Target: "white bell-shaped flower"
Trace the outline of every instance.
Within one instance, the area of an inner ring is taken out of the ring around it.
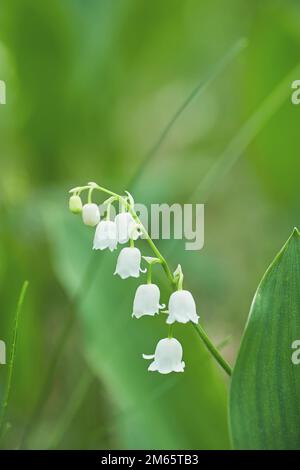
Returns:
[[[159,341],[156,347],[154,355],[143,355],[143,359],[155,359],[148,368],[149,371],[157,371],[162,374],[167,374],[173,372],[183,372],[184,370],[185,364],[182,360],[183,351],[181,345],[177,339],[173,338],[166,338]]]
[[[167,320],[167,324],[172,324],[176,321],[182,323],[186,323],[190,321],[194,323],[198,323],[199,316],[197,314],[196,309],[196,305],[194,299],[192,295],[189,291],[185,290],[179,290],[171,294],[169,301],[168,309],[169,313]]]
[[[121,244],[128,243],[129,239],[133,239],[135,240],[139,237],[139,233],[137,229],[137,224],[134,220],[132,216],[129,212],[123,212],[118,214],[117,214],[115,218],[115,222],[117,227],[117,232],[118,242]]]
[[[97,226],[94,238],[93,249],[98,250],[103,250],[109,248],[111,252],[116,249],[117,245],[117,233],[116,226],[115,222],[109,220],[105,220],[100,222]]]
[[[129,277],[135,277],[135,278],[139,277],[141,271],[141,253],[139,249],[135,247],[124,247],[120,252],[117,261],[116,269],[114,274],[118,274],[123,280]]]
[[[95,226],[99,223],[100,219],[100,212],[98,207],[97,204],[93,203],[86,203],[88,204],[83,205],[82,212],[82,218],[85,225],[94,226]]]
[[[133,311],[132,316],[138,318],[143,317],[141,316],[148,315],[153,316],[157,313],[159,313],[159,309],[166,307],[159,304],[160,298],[160,291],[157,285],[149,283],[151,284],[143,284],[138,287],[135,296],[133,306]]]

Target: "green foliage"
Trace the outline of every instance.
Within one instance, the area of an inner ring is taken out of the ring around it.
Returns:
[[[292,344],[296,339],[300,339],[300,235],[296,228],[289,239],[271,265],[264,276],[255,295],[244,335],[233,374],[230,392],[230,419],[232,438],[234,447],[238,449],[300,449],[300,409],[299,404],[300,382],[300,368],[291,362],[292,351]]]
[[[248,57],[245,100],[245,104],[249,110],[255,109],[274,86],[282,80],[285,74],[299,63],[299,58],[297,41],[300,37],[299,28],[294,27],[299,21],[299,10],[291,2],[289,10],[282,4],[275,8],[271,8],[267,20],[260,14],[249,38],[251,46],[246,53]],[[257,175],[264,183],[265,190],[270,194],[280,208],[288,206],[295,207],[294,194],[298,187],[298,179],[296,175],[300,172],[298,126],[299,108],[291,104],[290,97],[282,103],[280,112],[272,116],[271,125],[266,127],[257,138],[249,155]],[[300,76],[299,70],[294,72],[285,86],[286,93],[290,95],[291,83]],[[276,66],[274,66],[272,54],[275,49],[277,57]],[[259,67],[260,73],[251,74],[253,67]],[[284,165],[281,163],[284,154]]]
[[[30,288],[20,320],[20,332],[7,420],[12,424],[0,447],[17,448],[39,400],[45,404],[28,438],[27,447],[104,448],[142,445],[149,434],[149,446],[228,447],[225,411],[226,392],[222,373],[207,355],[194,331],[174,330],[183,343],[188,369],[174,386],[171,379],[148,374],[140,352],[151,352],[161,334],[165,334],[163,322],[135,322],[130,319],[132,296],[137,283],[131,281],[123,283],[111,276],[116,258],[89,254],[90,238],[78,220],[67,213],[66,190],[82,181],[96,180],[119,191],[132,190],[138,203],[181,202],[204,202],[210,197],[205,209],[205,247],[199,252],[188,252],[180,242],[161,242],[162,250],[174,268],[180,262],[184,268],[186,281],[196,298],[202,323],[217,344],[230,334],[233,338],[224,353],[229,362],[234,361],[252,294],[252,290],[285,234],[299,217],[298,189],[299,159],[299,106],[291,106],[289,80],[300,78],[295,67],[299,60],[299,2],[250,2],[246,0],[227,0],[228,16],[215,0],[152,0],[92,0],[3,0],[0,15],[0,79],[7,83],[7,104],[0,107],[0,297],[1,301],[0,336],[9,347],[16,301],[22,280],[30,279]],[[62,333],[71,317],[75,326],[68,334],[50,385],[45,381]],[[248,38],[248,47],[232,61],[218,64],[242,36]],[[0,400],[3,396],[7,369],[0,367]],[[177,120],[180,104],[185,111]],[[84,274],[89,264],[89,277]]]

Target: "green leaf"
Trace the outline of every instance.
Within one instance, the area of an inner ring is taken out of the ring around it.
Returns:
[[[230,393],[230,421],[232,441],[235,448],[240,449],[300,449],[300,366],[294,365],[291,360],[293,351],[292,344],[295,340],[300,339],[300,238],[299,233],[296,228],[265,274],[255,295],[251,308],[248,321],[234,370]]]

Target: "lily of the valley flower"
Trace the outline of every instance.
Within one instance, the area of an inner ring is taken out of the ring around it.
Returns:
[[[137,225],[132,216],[129,212],[122,212],[118,214],[117,214],[115,218],[115,222],[117,227],[117,232],[118,242],[121,244],[127,243],[130,240],[128,239],[132,239],[136,240],[138,238],[139,234],[137,229]]]
[[[94,226],[95,226],[99,223],[100,219],[100,212],[98,207],[97,204],[93,203],[88,203],[83,206],[82,211],[82,218],[85,225]]]
[[[195,302],[193,296],[189,291],[185,290],[179,290],[171,294],[168,307],[169,313],[167,320],[167,324],[172,324],[176,321],[182,323],[186,323],[191,320],[194,323],[198,323],[199,316],[197,315]]]
[[[141,284],[137,289],[134,300],[133,307],[133,311],[132,316],[138,318],[143,317],[141,316],[148,315],[153,316],[157,313],[159,313],[159,309],[164,308],[164,305],[160,305],[160,291],[157,285],[153,284]]]
[[[171,325],[175,322],[186,323],[190,321],[197,324],[199,319],[194,299],[191,293],[183,288],[184,275],[181,266],[177,266],[176,270],[172,273],[168,264],[150,237],[138,214],[134,200],[131,194],[125,191],[125,195],[120,195],[95,183],[91,182],[86,185],[72,188],[69,192],[70,196],[69,203],[70,211],[75,214],[81,213],[84,224],[96,227],[93,244],[93,249],[98,250],[108,249],[113,252],[119,244],[129,244],[122,248],[118,256],[115,272],[123,279],[131,277],[138,278],[141,272],[147,272],[147,278],[146,283],[139,286],[136,290],[133,303],[132,316],[138,319],[144,316],[149,316],[153,317],[166,307],[160,304],[160,290],[158,285],[152,283],[152,273],[155,265],[161,265],[173,288],[176,286],[177,292],[173,292],[169,299],[166,322]],[[178,340],[173,337],[173,328],[172,325],[169,329],[168,337],[160,340],[156,346],[154,354],[148,356],[143,354],[144,359],[152,359],[148,371],[157,371],[162,374],[167,374],[173,372],[184,372],[185,364],[182,359],[183,353],[182,347]],[[148,243],[154,256],[143,256],[140,250],[136,248],[134,241],[142,236]],[[92,197],[96,190],[106,194],[106,198],[101,207],[105,208],[106,214],[104,219],[100,206],[92,202]],[[229,374],[230,367],[214,353],[215,358]],[[111,209],[115,207],[116,203],[119,207],[119,213],[111,220]],[[87,204],[82,205],[81,196],[86,190]],[[141,269],[142,258],[147,264],[147,269]],[[207,345],[209,339],[203,336]],[[201,328],[198,332],[202,338]]]
[[[183,351],[181,345],[177,339],[173,338],[166,338],[159,341],[156,347],[154,355],[143,355],[143,359],[155,359],[148,368],[149,371],[157,371],[162,374],[167,374],[173,372],[183,372],[184,370],[185,364],[182,360]]]
[[[135,247],[124,247],[120,252],[117,260],[117,264],[116,269],[114,274],[118,274],[122,279],[127,279],[125,278],[132,277],[137,278],[143,270],[141,268],[141,253],[139,249]]]
[[[117,231],[115,222],[109,220],[105,220],[100,222],[97,226],[94,238],[93,249],[98,250],[103,250],[107,248],[111,251],[115,250],[117,246]]]

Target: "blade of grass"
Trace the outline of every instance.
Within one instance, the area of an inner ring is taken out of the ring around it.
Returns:
[[[235,164],[240,159],[247,148],[271,118],[280,108],[289,96],[290,92],[290,84],[296,76],[300,75],[300,63],[298,63],[282,80],[271,92],[256,111],[249,118],[230,142],[220,157],[217,158],[215,162],[201,180],[195,189],[193,189],[188,198],[189,203],[201,200],[202,203],[207,202],[218,182],[225,178],[228,173]],[[174,239],[166,249],[166,256],[170,255],[180,241]]]
[[[231,339],[232,341],[232,336],[230,335],[228,336],[221,341],[221,342],[217,344],[217,349],[221,350],[225,348],[229,343],[230,345]]]
[[[16,353],[17,337],[18,335],[19,319],[29,282],[25,281],[21,289],[17,305],[14,322],[12,337],[12,342],[11,351],[8,369],[8,376],[4,396],[1,406],[0,415],[0,438],[2,437],[4,426],[6,414],[9,402],[10,394],[12,385],[12,381],[14,368]]]
[[[240,38],[208,73],[206,77],[199,82],[175,112],[164,128],[159,137],[147,154],[145,158],[138,168],[131,180],[129,186],[130,187],[134,186],[153,158],[157,154],[168,135],[175,124],[193,100],[198,96],[204,93],[211,84],[221,73],[226,67],[238,54],[244,50],[248,43],[245,38]]]
[[[291,70],[267,97],[256,111],[250,117],[231,141],[223,153],[216,161],[190,196],[190,200],[196,200],[200,196],[204,203],[210,195],[219,181],[226,176],[231,169],[243,154],[249,145],[272,117],[284,103],[290,94],[290,85],[296,76],[300,75],[300,62],[296,67]]]

